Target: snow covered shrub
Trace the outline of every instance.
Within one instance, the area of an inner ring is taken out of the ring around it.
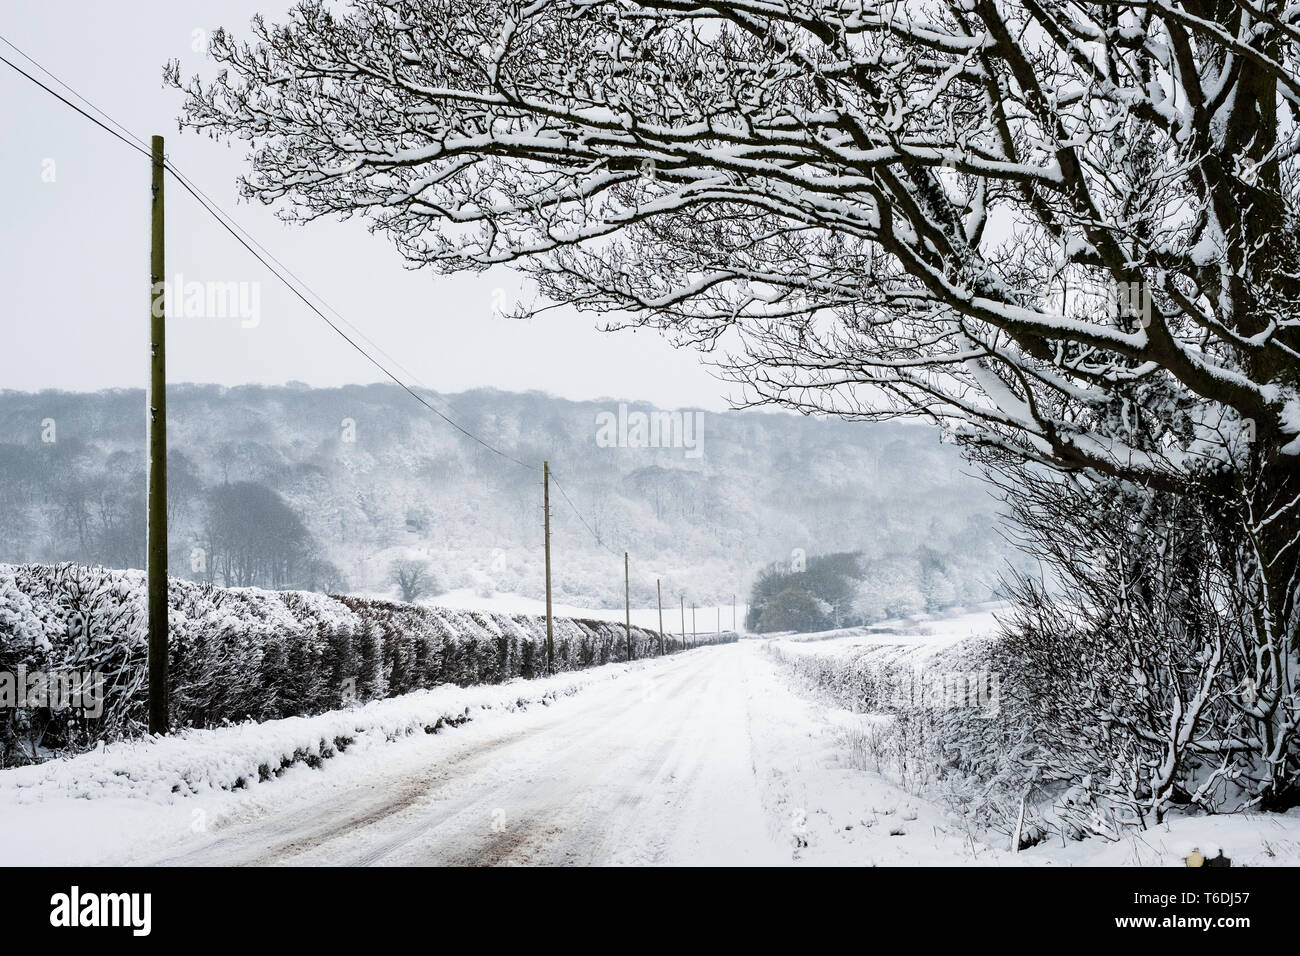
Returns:
[[[869,724],[849,733],[846,742],[853,765],[887,775],[907,789],[941,798],[974,825],[1012,837],[1024,801],[1027,815],[1021,826],[1022,845],[1030,845],[1050,830],[1069,829],[1075,836],[1086,832],[1073,823],[1065,823],[1051,812],[1051,803],[1068,789],[1039,779],[1031,756],[1039,748],[1037,728],[1021,707],[1022,694],[1008,694],[1008,684],[1026,676],[1007,673],[1008,661],[999,635],[990,635],[936,650],[922,645],[885,644],[837,650],[832,644],[814,646],[775,642],[766,646],[770,654],[787,667],[816,695],[843,708],[864,714]],[[967,680],[967,692],[984,680],[983,693],[947,698],[932,692],[933,681],[946,682],[952,678]]]
[[[1297,746],[1294,716],[1298,678],[1288,652],[1282,656],[1253,581],[1261,580],[1249,543],[1226,530],[1222,517],[1174,496],[1118,483],[1019,473],[1010,500],[1029,547],[1055,572],[1056,580],[1046,585],[1022,579],[1011,588],[1014,606],[995,654],[1011,678],[1003,688],[1035,744],[1019,758],[1044,782],[1056,782],[1066,795],[1060,811],[1080,830],[1112,834],[1119,826],[1158,823],[1172,807],[1189,805],[1211,810],[1231,810],[1250,805],[1286,806],[1295,801]]]
[[[991,657],[992,639],[974,639],[936,652],[922,645],[885,644],[839,650],[831,643],[819,646],[772,642],[766,649],[819,698],[872,719],[867,728],[851,732],[846,742],[856,765],[889,775],[911,791],[940,791],[960,808],[986,826],[1009,828],[1006,793],[1018,788],[1020,779],[1007,783],[1020,769],[1010,766],[1004,754],[1012,750],[1017,730],[993,681],[1001,681]],[[935,682],[950,683],[959,678],[962,693],[947,697],[926,691]]]
[[[1010,834],[1026,808],[1020,830],[1022,846],[1055,831],[1073,839],[1093,834],[1113,839],[1126,828],[1153,826],[1175,809],[1223,812],[1250,806],[1286,806],[1293,797],[1296,753],[1291,713],[1294,701],[1292,664],[1270,658],[1256,600],[1248,589],[1250,557],[1232,537],[1214,533],[1216,518],[1170,496],[1107,483],[1062,481],[1039,474],[1019,474],[1011,500],[1029,548],[1056,574],[1048,583],[1020,579],[1006,586],[1012,602],[995,637],[940,650],[924,662],[930,671],[986,671],[1000,675],[997,710],[897,706],[888,693],[909,664],[907,651],[882,646],[851,658],[801,655],[787,661],[812,685],[845,706],[892,715],[883,732],[884,768],[906,785],[939,792],[976,824]]]
[[[0,765],[36,761],[55,750],[88,748],[95,740],[137,731],[144,716],[140,692],[144,680],[145,618],[142,596],[143,576],[137,572],[120,573],[67,564],[54,566],[0,567],[0,672],[16,675],[20,668],[30,674],[94,673],[102,676],[104,707],[96,716],[71,708],[41,707],[0,710]]]
[[[1154,826],[1174,808],[1229,811],[1252,805],[1276,806],[1276,758],[1284,781],[1294,781],[1295,733],[1286,718],[1294,696],[1284,690],[1289,663],[1269,664],[1250,593],[1241,587],[1245,557],[1229,538],[1210,533],[1213,518],[1172,497],[1115,486],[1083,485],[1021,475],[1013,502],[1031,547],[1057,575],[1048,584],[1022,579],[1007,585],[1012,601],[997,635],[941,649],[924,658],[924,670],[936,673],[988,673],[1000,676],[996,709],[919,704],[896,691],[920,660],[917,648],[884,645],[843,653],[776,641],[772,651],[819,694],[848,709],[889,715],[871,745],[875,763],[905,786],[939,793],[976,824],[1011,835],[1025,805],[1021,841],[1037,839],[1050,830],[1074,838],[1095,834],[1114,839],[1124,828]]]

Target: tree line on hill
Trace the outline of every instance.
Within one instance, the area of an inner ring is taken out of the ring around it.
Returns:
[[[883,620],[945,611],[987,601],[999,594],[996,580],[990,578],[998,570],[980,566],[963,556],[942,552],[927,545],[910,550],[872,558],[859,551],[806,556],[799,552],[791,561],[771,563],[758,574],[751,592],[745,627],[754,633],[811,632],[870,624]]]

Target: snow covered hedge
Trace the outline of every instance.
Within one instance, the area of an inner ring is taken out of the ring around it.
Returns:
[[[1044,700],[1044,691],[1056,695],[1058,690],[1041,684],[1042,674],[1025,666],[1022,643],[1003,634],[969,638],[943,647],[925,643],[875,645],[771,641],[767,651],[819,697],[862,716],[850,726],[849,743],[857,766],[891,776],[910,791],[941,797],[979,827],[1001,832],[1010,840],[1018,832],[1021,847],[1032,845],[1050,833],[1076,839],[1094,835],[1115,839],[1127,829],[1153,823],[1110,779],[1115,770],[1098,751],[1126,752],[1114,734],[1101,736],[1094,726],[1087,737],[1073,714]]]
[[[820,698],[861,716],[848,722],[851,751],[860,768],[886,773],[911,790],[945,797],[977,826],[1019,834],[1022,847],[1050,834],[1117,838],[1127,830],[1160,824],[1169,813],[1230,812],[1259,807],[1258,782],[1225,757],[1207,757],[1191,747],[1199,738],[1227,734],[1241,725],[1220,694],[1209,696],[1197,722],[1188,721],[1184,690],[1173,678],[1205,684],[1204,667],[1213,660],[1191,641],[1155,640],[1126,619],[1108,617],[1103,627],[1080,611],[1068,617],[1047,601],[1037,610],[1023,602],[1001,613],[995,633],[951,642],[885,643],[885,638],[808,641],[780,639],[766,643],[767,650]],[[1149,617],[1133,619],[1150,630]]]
[[[319,714],[358,702],[386,698],[443,685],[497,684],[513,678],[539,676],[545,670],[545,621],[543,617],[466,611],[304,592],[227,589],[173,579],[169,591],[171,640],[171,703],[174,727],[200,727]],[[104,710],[93,718],[76,709],[0,709],[0,767],[38,761],[55,753],[90,749],[95,743],[142,735],[146,713],[146,622],[143,572],[70,565],[0,565],[0,674],[94,672],[104,678]],[[561,618],[554,621],[557,670],[568,671],[627,659],[624,628],[616,623]],[[633,627],[633,654],[638,658],[659,654],[659,634]],[[665,634],[664,653],[681,650],[681,641]]]

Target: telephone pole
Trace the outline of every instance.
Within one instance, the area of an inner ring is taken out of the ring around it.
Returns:
[[[687,648],[685,625],[684,592],[681,596],[681,618],[682,622],[681,626],[683,649]]]
[[[147,538],[146,549],[148,653],[148,724],[150,734],[165,734],[169,731],[168,682],[168,616],[166,480],[165,270],[164,243],[164,189],[165,161],[162,135],[152,137],[150,288],[150,379],[146,398],[148,463],[147,478]]]
[[[733,609],[733,631],[736,631],[736,597],[733,592],[733,599],[732,603]]]
[[[630,662],[633,658],[633,647],[630,632],[630,592],[629,559],[628,552],[625,551],[625,610],[626,614],[625,623],[625,630],[627,646],[627,657]]]
[[[664,635],[663,622],[662,599],[660,579],[656,578],[656,585],[658,611],[659,631],[659,653],[661,657],[664,655]]]
[[[546,596],[546,637],[547,669],[548,673],[554,674],[554,644],[553,633],[550,528],[549,487],[549,462],[544,460],[543,467],[544,489],[545,586]]]
[[[696,622],[696,606],[693,602],[692,609],[692,644],[693,646],[698,644],[698,636]]]

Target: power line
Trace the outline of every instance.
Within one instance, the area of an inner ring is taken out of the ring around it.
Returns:
[[[335,333],[411,397],[454,429],[494,454],[530,470],[535,467],[484,440],[435,407],[362,346],[356,339],[362,339],[426,391],[431,391],[312,289],[308,283],[290,270],[169,160],[164,165],[177,181],[208,214]],[[5,57],[0,55],[0,61],[85,118],[131,148],[152,159],[152,154],[142,139],[2,35],[0,40],[16,52],[69,93],[107,121],[99,119]],[[617,556],[618,552],[607,546],[557,480],[557,488],[568,505],[599,546]],[[299,285],[337,317],[338,323],[332,320],[299,289]],[[344,331],[339,323],[348,327],[353,334]]]
[[[455,429],[494,453],[525,468],[531,469],[535,467],[485,441],[433,406],[363,348],[354,339],[362,339],[417,385],[427,391],[432,391],[340,313],[270,252],[173,164],[168,160],[166,166],[183,188],[227,231],[333,330],[381,371],[429,410]],[[289,276],[334,315],[342,325],[346,325],[352,334],[345,333],[284,276]],[[285,275],[281,275],[269,263],[274,263]]]
[[[550,472],[551,481],[554,482],[561,495],[594,539],[598,545],[617,557],[621,553],[605,545],[600,536],[588,522],[581,512],[567,494],[562,485],[556,478],[553,468]]]
[[[167,161],[167,168],[177,179],[184,180],[190,190],[197,193],[212,207],[219,211],[223,217],[264,255],[287,275],[304,288],[342,324],[348,327],[356,336],[364,341],[417,385],[431,391],[409,370],[360,329],[348,321],[345,317],[245,229],[210,196],[173,164]],[[79,100],[126,136],[140,144],[141,150],[151,156],[149,144],[80,93],[1,34],[0,40],[25,58],[72,96]]]
[[[170,162],[166,160],[166,166],[178,182],[206,212],[210,215],[258,261],[336,333],[385,375],[427,409],[467,437],[496,454],[525,468],[533,467],[479,437],[430,404],[326,315],[274,266],[267,260],[274,258],[249,234]],[[18,52],[71,94],[104,117],[119,130],[114,129],[3,56],[0,60],[48,93],[128,146],[149,157],[151,153],[140,144],[144,142],[102,109],[96,106],[6,38],[0,35],[0,40]],[[305,281],[293,275],[295,280],[328,307],[324,299],[316,294]],[[285,274],[293,274],[277,258],[276,263]],[[356,332],[355,326],[342,320]]]
[[[496,447],[467,429],[428,402],[333,321],[280,273],[213,208],[207,205],[196,190],[183,177],[177,176],[177,180],[206,211],[273,275],[277,278],[338,335],[385,375],[422,405],[452,427],[481,446],[509,461],[529,469],[533,467],[514,456]],[[167,167],[175,172],[169,162]]]
[[[360,329],[347,320],[344,316],[274,255],[244,228],[212,198],[177,168],[169,164],[168,168],[177,179],[184,180],[186,184],[206,200],[208,204],[221,213],[233,228],[237,229],[244,237],[287,275],[304,288],[327,310],[342,324],[349,328],[356,337],[364,341],[415,384],[430,391],[414,374]]]
[[[150,150],[150,145],[114,119],[105,111],[100,108],[16,45],[6,37],[0,34],[0,41],[8,46],[59,85],[71,95],[102,116],[120,130],[122,134],[138,142],[143,150]]]
[[[131,148],[147,156],[151,155],[148,151],[130,140],[55,91],[5,57],[0,56],[0,61],[44,90],[85,118],[89,120]]]

